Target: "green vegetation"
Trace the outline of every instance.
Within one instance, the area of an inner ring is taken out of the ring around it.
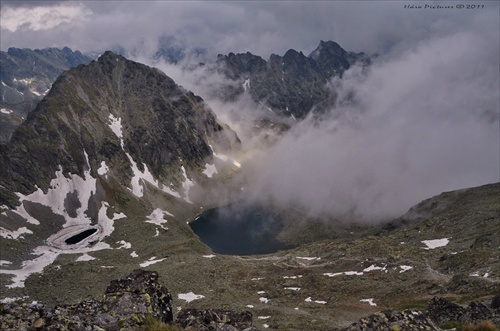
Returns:
[[[178,326],[173,325],[161,322],[156,318],[151,315],[147,315],[143,326],[142,331],[180,331],[184,330],[184,329]]]
[[[459,322],[453,321],[455,322],[447,322],[440,325],[441,328],[446,330],[449,329],[454,329],[457,331],[499,331],[500,329],[496,327],[494,323],[490,321],[483,321],[475,325],[470,324],[466,324]]]

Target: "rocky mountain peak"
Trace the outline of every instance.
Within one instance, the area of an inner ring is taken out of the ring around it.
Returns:
[[[320,55],[326,56],[324,55],[344,56],[347,52],[337,43],[333,41],[325,41],[321,40],[319,46],[308,56],[317,61]]]
[[[330,90],[327,86],[328,81],[335,76],[339,76],[352,65],[358,61],[365,61],[366,55],[359,53],[347,52],[336,43],[332,41],[321,41],[318,47],[308,56],[293,49],[288,50],[284,55],[271,54],[268,61],[250,53],[238,54],[219,55],[216,65],[217,70],[233,81],[237,81],[240,88],[236,88],[229,86],[221,88],[226,93],[220,93],[226,100],[233,100],[239,95],[247,91],[256,102],[263,105],[277,115],[297,119],[303,118],[313,109],[322,109],[332,106],[335,93]],[[244,86],[250,87],[245,90]]]
[[[103,163],[110,168],[107,177],[113,177],[127,188],[141,190],[133,184],[138,174],[149,174],[156,180],[179,189],[188,171],[201,171],[207,158],[212,155],[211,145],[230,149],[239,143],[235,134],[220,123],[212,111],[201,98],[179,86],[168,76],[156,69],[129,60],[111,52],[106,52],[99,59],[86,66],[80,66],[67,71],[58,78],[49,93],[30,114],[27,120],[14,134],[10,142],[1,148],[2,179],[1,184],[11,194],[0,196],[0,204],[11,206],[15,203],[14,192],[29,193],[39,187],[46,191],[59,168],[67,176],[75,174],[83,178],[86,170],[92,177],[96,178]]]

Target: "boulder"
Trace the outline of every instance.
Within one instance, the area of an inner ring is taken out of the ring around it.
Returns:
[[[422,312],[410,310],[406,310],[399,312],[387,310],[386,311],[373,314],[354,323],[342,330],[347,331],[384,331],[388,330],[399,331],[422,330],[432,331],[442,330]]]
[[[427,309],[427,313],[430,318],[437,323],[440,324],[447,322],[459,322],[465,324],[477,324],[483,321],[490,321],[498,327],[500,326],[500,311],[498,310],[491,309],[482,303],[475,301],[472,302],[465,308],[450,301],[444,298],[434,297],[429,303]]]
[[[231,310],[223,309],[209,309],[205,310],[191,309],[183,309],[178,314],[176,321],[176,323],[184,328],[189,328],[190,330],[207,331],[258,331],[258,329],[252,326],[253,315],[250,311],[246,311],[239,313]]]
[[[151,316],[165,323],[172,323],[173,319],[172,308],[172,298],[167,289],[158,283],[158,273],[139,269],[134,271],[125,278],[112,281],[108,287],[103,298],[99,300],[94,299],[81,302],[75,305],[68,305],[58,306],[52,309],[35,302],[31,304],[7,304],[2,307],[0,317],[0,330],[58,330],[91,331],[104,330],[108,331],[121,330],[139,330],[147,316]]]
[[[452,321],[459,321],[465,310],[464,308],[444,298],[440,297],[434,297],[428,304],[427,309],[427,313],[430,318],[434,321],[439,324]]]

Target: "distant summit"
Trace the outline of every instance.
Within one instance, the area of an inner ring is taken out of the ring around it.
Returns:
[[[0,114],[0,141],[8,141],[10,138],[15,127],[21,123],[26,117],[28,113],[34,109],[36,105],[41,99],[47,93],[55,79],[64,71],[81,64],[87,64],[92,61],[92,57],[83,54],[79,51],[72,51],[68,46],[62,49],[54,48],[37,49],[35,50],[24,48],[9,48],[7,52],[0,51],[0,107],[2,110]]]
[[[333,105],[335,96],[327,86],[330,79],[336,76],[341,77],[343,73],[356,63],[365,66],[370,65],[370,58],[364,53],[348,52],[332,41],[321,41],[318,47],[308,56],[291,49],[282,56],[273,53],[268,61],[250,53],[238,54],[219,55],[216,64],[216,69],[237,84],[221,88],[220,93],[223,99],[233,100],[245,92],[249,93],[253,100],[264,105],[273,112],[281,116],[292,117],[298,119],[305,117],[313,108],[321,109]]]

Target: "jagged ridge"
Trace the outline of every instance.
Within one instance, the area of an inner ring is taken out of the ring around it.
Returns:
[[[215,144],[227,149],[235,146],[240,142],[233,132],[218,122],[214,114],[201,98],[177,85],[173,80],[158,70],[128,60],[111,52],[107,52],[87,66],[79,66],[66,72],[57,79],[49,93],[29,116],[26,122],[14,134],[10,142],[0,148],[1,180],[0,203],[12,207],[16,202],[15,192],[27,194],[39,187],[46,191],[59,166],[65,175],[76,174],[82,177],[85,170],[89,170],[92,177],[97,177],[97,172],[103,161],[111,169],[110,174],[125,186],[129,186],[133,175],[132,166],[134,161],[140,171],[144,171],[146,166],[156,179],[175,186],[180,185],[179,175],[183,166],[188,171],[200,170],[206,158],[213,154],[209,144]],[[113,132],[119,129],[121,133]]]
[[[263,103],[273,111],[280,115],[288,117],[292,116],[298,119],[304,117],[314,108],[322,109],[334,104],[335,94],[327,87],[329,80],[336,76],[341,77],[343,73],[355,63],[359,63],[365,66],[369,65],[370,59],[366,54],[362,53],[347,52],[336,43],[332,41],[321,41],[318,47],[308,57],[290,48],[283,56],[272,54],[268,61],[250,53],[219,55],[216,64],[216,69],[228,78],[237,82],[236,88],[232,85],[224,86],[219,92],[224,99],[233,100],[246,91],[250,94],[254,101]]]

